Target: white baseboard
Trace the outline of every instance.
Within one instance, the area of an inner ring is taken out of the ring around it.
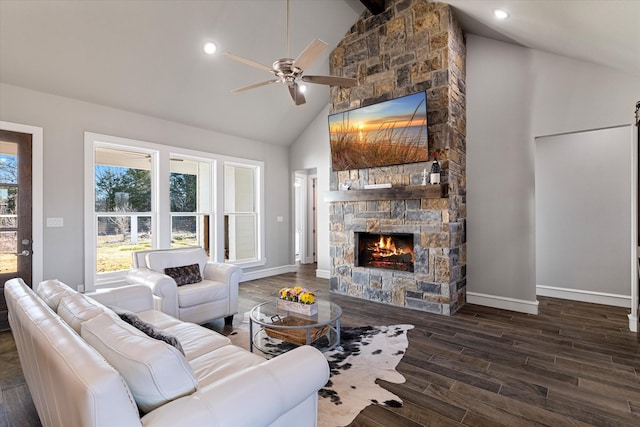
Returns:
[[[629,328],[631,332],[638,332],[638,317],[637,317],[630,314],[628,315],[629,321]]]
[[[630,308],[631,304],[631,297],[623,295],[591,291],[564,288],[548,286],[537,285],[536,288],[537,295],[562,299],[607,305],[621,307]]]
[[[329,279],[331,278],[330,272],[326,270],[322,270],[318,269],[316,271],[316,277],[320,278]]]
[[[466,298],[467,303],[469,303],[496,308],[530,314],[538,314],[538,301],[532,301],[522,300],[499,296],[471,292],[467,291]]]
[[[297,265],[285,265],[282,266],[264,269],[248,272],[243,273],[243,275],[240,281],[241,282],[263,278],[297,271]]]

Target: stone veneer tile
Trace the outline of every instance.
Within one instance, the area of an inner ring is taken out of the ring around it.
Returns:
[[[353,270],[352,275],[352,279],[354,283],[361,285],[368,285],[369,283],[369,276],[368,272],[358,271]]]
[[[421,292],[432,294],[440,294],[441,292],[441,285],[437,283],[430,282],[418,281],[417,286],[418,286],[418,290]]]
[[[392,293],[389,291],[368,287],[363,288],[363,297],[366,299],[379,302],[386,303],[392,303]]]
[[[423,294],[422,292],[414,291],[406,291],[406,297],[409,298],[414,299],[418,299],[422,300],[423,298]]]
[[[347,295],[354,297],[363,297],[363,289],[364,289],[363,285],[353,283],[348,286]]]
[[[423,311],[431,313],[440,314],[442,313],[442,304],[437,303],[435,302],[427,301],[420,299],[411,298],[407,295],[405,298],[405,306],[409,308],[417,309]]]
[[[442,222],[442,212],[435,210],[408,210],[406,213],[406,220],[409,222]]]

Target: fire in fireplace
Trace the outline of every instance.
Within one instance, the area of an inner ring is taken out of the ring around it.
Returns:
[[[413,234],[397,233],[379,234],[375,233],[355,232],[355,266],[374,268],[380,268],[413,272],[414,270],[414,239]]]

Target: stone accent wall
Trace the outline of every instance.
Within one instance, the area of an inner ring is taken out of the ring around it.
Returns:
[[[465,43],[462,31],[449,5],[424,0],[387,0],[385,12],[374,16],[366,10],[330,56],[331,75],[357,77],[359,85],[353,88],[331,88],[331,113],[340,112],[426,90],[430,154],[436,151],[443,169],[442,182],[447,188],[448,197],[435,199],[385,200],[330,203],[330,222],[331,291],[352,296],[445,315],[452,314],[464,304],[466,283],[466,176]],[[354,267],[354,231],[414,233],[416,269],[413,273]],[[424,168],[429,170],[431,161],[387,167],[331,172],[330,190],[337,191],[343,182],[349,180],[353,189],[363,188],[365,184],[391,183],[395,186],[420,185]]]

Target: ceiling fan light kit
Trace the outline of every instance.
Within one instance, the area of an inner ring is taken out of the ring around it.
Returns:
[[[313,40],[295,59],[289,58],[289,0],[287,0],[287,57],[276,60],[270,67],[244,57],[227,52],[225,54],[227,57],[250,66],[272,73],[276,78],[239,88],[231,91],[235,93],[241,92],[275,83],[282,83],[287,86],[291,97],[295,105],[303,105],[306,101],[298,82],[302,82],[332,86],[352,87],[357,85],[356,79],[343,77],[331,76],[309,76],[303,75],[305,69],[312,65],[326,49],[328,46],[325,42],[319,39]]]

